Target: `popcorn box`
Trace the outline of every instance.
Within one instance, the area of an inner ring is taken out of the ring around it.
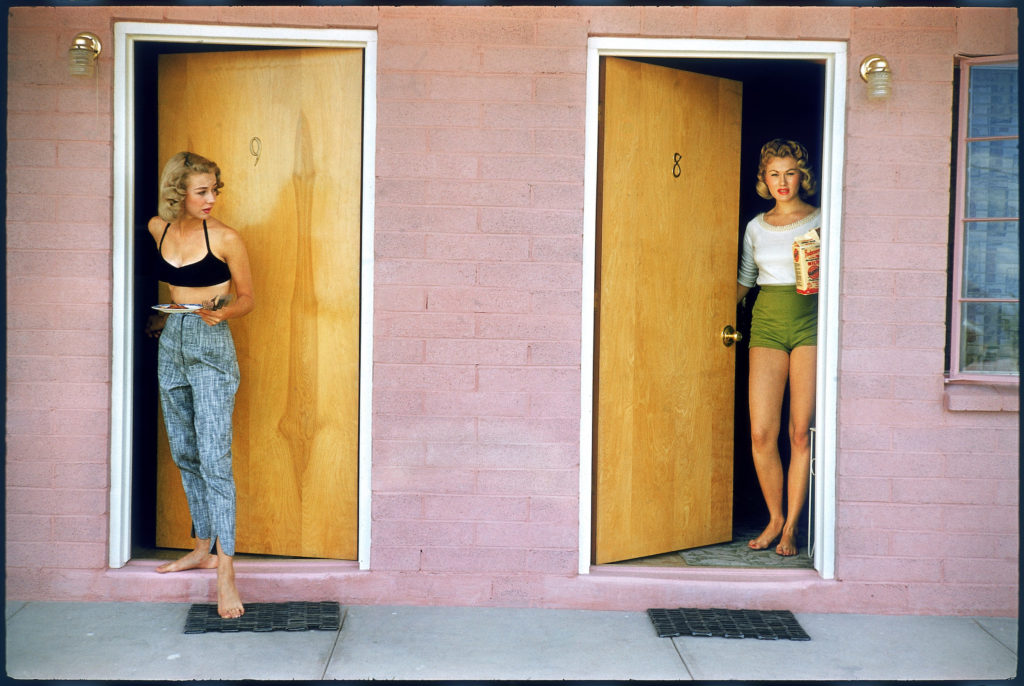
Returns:
[[[796,278],[796,289],[798,293],[805,295],[817,294],[819,290],[819,272],[820,242],[816,230],[812,230],[797,238],[793,244],[794,263]]]

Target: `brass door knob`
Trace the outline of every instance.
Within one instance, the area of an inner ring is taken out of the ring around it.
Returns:
[[[742,333],[736,330],[730,325],[726,325],[721,334],[724,346],[728,347],[739,341],[743,340]]]

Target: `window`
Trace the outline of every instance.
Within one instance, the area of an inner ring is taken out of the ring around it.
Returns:
[[[1016,57],[962,59],[960,66],[959,116],[956,161],[956,185],[950,329],[950,379],[1016,383],[1019,379],[1019,255],[1018,66]]]

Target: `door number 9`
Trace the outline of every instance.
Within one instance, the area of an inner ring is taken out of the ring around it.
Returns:
[[[254,168],[258,163],[260,158],[262,145],[260,138],[254,136],[249,143],[249,149],[250,155],[254,157]]]

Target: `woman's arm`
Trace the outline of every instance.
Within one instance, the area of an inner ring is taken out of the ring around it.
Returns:
[[[156,280],[155,266],[156,250],[159,246],[163,230],[166,224],[159,216],[154,216],[147,222],[147,229],[154,241],[154,252],[144,255],[138,264],[142,264],[145,275]],[[163,329],[168,315],[155,312],[148,316],[144,330],[147,337],[158,339]],[[157,281],[158,291],[158,302],[167,302],[159,299],[166,294],[167,285]]]
[[[742,301],[745,296],[749,291],[751,287],[746,286],[738,282],[737,285],[737,302]]]
[[[159,245],[160,239],[167,222],[166,222],[158,216],[154,216],[147,222],[147,228],[154,240],[156,245]]]
[[[145,335],[150,338],[159,338],[166,323],[167,317],[168,315],[161,313],[155,313],[148,316],[144,330]]]
[[[230,304],[217,310],[202,309],[197,312],[206,323],[213,325],[228,319],[236,319],[246,315],[254,309],[255,303],[252,278],[248,256],[243,240],[236,231],[222,226],[216,251],[228,266],[231,274],[232,284],[236,297]]]

